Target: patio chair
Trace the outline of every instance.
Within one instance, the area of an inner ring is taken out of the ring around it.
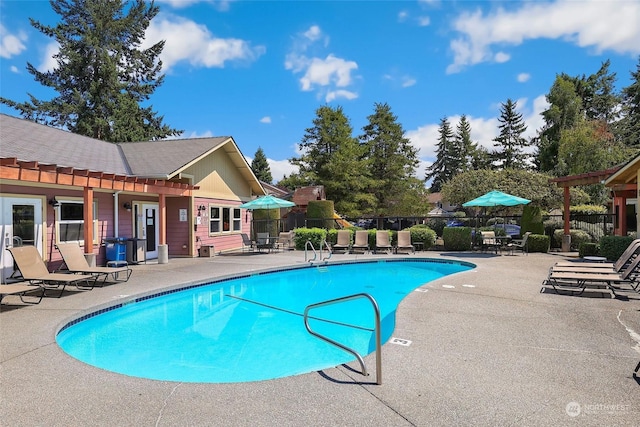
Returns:
[[[266,249],[270,252],[271,250],[275,248],[274,239],[270,237],[268,232],[264,232],[262,233],[257,233],[256,246],[259,251],[263,250],[261,249]]]
[[[527,244],[529,235],[533,233],[530,232],[526,232],[521,240],[514,240],[506,245],[506,248],[511,251],[512,254],[515,250],[519,250],[523,253],[528,255],[528,246]]]
[[[481,245],[483,253],[484,252],[489,250],[493,251],[497,254],[501,246],[500,242],[496,238],[494,231],[480,231],[482,240]]]
[[[415,253],[415,246],[411,242],[411,235],[410,231],[398,231],[397,236],[397,245],[394,252],[398,253],[400,251],[405,251],[408,253]]]
[[[366,253],[370,250],[369,243],[369,234],[367,230],[356,230],[355,235],[355,240],[351,247],[351,252],[362,251],[362,253]]]
[[[44,288],[38,285],[33,285],[22,283],[16,283],[12,284],[6,284],[0,285],[0,304],[4,297],[11,295],[15,295],[19,296],[22,302],[28,304],[39,304],[44,296]],[[37,298],[37,301],[25,300],[25,296],[28,294],[37,291],[41,294],[32,297]]]
[[[243,252],[247,251],[252,252],[257,249],[256,242],[251,239],[246,233],[241,234],[242,238],[242,242],[243,246],[242,247],[242,252]]]
[[[351,231],[347,230],[339,230],[337,233],[337,242],[332,247],[333,251],[339,250],[343,250],[345,254],[349,252],[351,248]]]
[[[390,242],[390,238],[388,230],[376,230],[376,235],[375,254],[380,250],[384,250],[389,254],[393,252],[393,248]]]
[[[70,273],[79,274],[86,274],[97,275],[96,280],[101,280],[101,284],[105,283],[111,274],[113,281],[119,281],[124,282],[128,281],[131,276],[133,271],[128,265],[113,267],[93,267],[89,265],[78,242],[67,242],[65,243],[58,243],[56,246],[62,256],[64,264]],[[125,279],[120,279],[121,273],[124,273]]]
[[[12,255],[24,279],[33,285],[38,284],[46,289],[52,288],[57,289],[61,287],[58,297],[62,296],[63,292],[67,285],[73,285],[80,290],[89,290],[94,287],[96,280],[96,275],[82,275],[58,273],[50,273],[47,268],[40,254],[35,246],[22,246],[8,249]]]
[[[557,294],[580,295],[588,288],[605,288],[611,291],[615,297],[617,288],[614,283],[627,284],[637,291],[640,289],[638,281],[640,270],[640,256],[636,256],[630,264],[626,266],[622,272],[618,273],[603,271],[586,270],[580,271],[558,271],[551,268],[548,276],[543,282],[543,286],[551,286]]]
[[[293,230],[288,232],[280,232],[278,237],[277,240],[277,247],[280,249],[284,250],[285,248],[289,250],[289,249],[293,249],[295,246],[293,238],[294,238],[294,234]]]

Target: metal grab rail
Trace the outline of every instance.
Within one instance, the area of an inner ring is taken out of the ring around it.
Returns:
[[[325,261],[325,262],[332,257],[332,252],[331,248],[329,244],[326,240],[321,241],[320,250],[321,261]],[[323,246],[325,246],[327,250],[328,254],[328,256],[323,258],[322,255],[322,250]]]
[[[311,241],[307,240],[307,241],[305,244],[305,261],[313,262],[314,261],[317,259],[318,255]],[[307,251],[307,249],[310,247],[314,254],[314,256],[312,259],[308,260]]]
[[[346,346],[316,332],[311,329],[308,320],[308,314],[311,309],[361,298],[365,298],[369,300],[374,308],[375,320],[376,352],[376,384],[381,385],[382,381],[381,341],[381,332],[380,323],[381,323],[379,306],[374,298],[370,295],[366,293],[361,293],[348,296],[312,304],[306,307],[304,313],[304,320],[305,326],[308,332],[316,337],[336,346],[349,353],[355,356],[359,363],[361,368],[361,374],[365,376],[369,375],[366,369],[363,358],[354,350]]]

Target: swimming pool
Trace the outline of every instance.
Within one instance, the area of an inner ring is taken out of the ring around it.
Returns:
[[[309,304],[359,293],[368,293],[376,299],[381,313],[383,343],[390,338],[395,326],[395,310],[402,299],[416,288],[430,281],[475,267],[471,263],[412,258],[395,260],[354,262],[265,272],[163,292],[113,306],[75,319],[61,328],[56,338],[60,347],[71,356],[93,366],[126,375],[158,380],[213,383],[257,381],[306,373],[328,368],[354,360],[353,356],[313,336],[306,331],[302,315]],[[364,356],[375,350],[374,315],[368,300],[355,300],[313,310],[310,324],[313,329],[354,349]]]

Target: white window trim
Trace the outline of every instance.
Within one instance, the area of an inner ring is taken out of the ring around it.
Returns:
[[[242,232],[242,214],[241,209],[236,206],[222,205],[210,204],[208,207],[209,224],[208,222],[208,233],[210,236],[231,234],[236,234]],[[225,209],[229,211],[229,225],[230,229],[225,231],[223,222]],[[215,221],[219,224],[218,228],[220,231],[211,232],[211,223]],[[211,212],[213,208],[219,209],[219,217],[215,219]],[[235,221],[238,221],[238,228],[234,230],[234,225]],[[236,210],[238,211],[238,216],[234,217],[233,215]]]
[[[55,223],[55,242],[60,244],[60,224],[80,223],[84,224],[84,220],[80,221],[61,221],[60,205],[65,204],[75,204],[84,205],[84,200],[81,198],[67,197],[69,198],[62,198],[56,197],[58,205],[54,207]],[[98,208],[98,204],[97,200],[93,200],[93,244],[99,244],[98,227],[98,220],[97,216]],[[76,241],[82,246],[84,246],[84,240]],[[64,241],[67,242],[75,242],[73,241]]]

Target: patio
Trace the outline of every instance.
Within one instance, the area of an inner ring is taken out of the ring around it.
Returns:
[[[177,425],[263,426],[388,425],[569,425],[636,425],[640,416],[640,381],[631,375],[640,358],[640,295],[631,292],[621,299],[580,298],[539,292],[550,266],[564,256],[536,253],[525,256],[499,256],[467,252],[421,252],[410,257],[456,258],[477,264],[477,269],[435,281],[408,295],[398,308],[395,339],[383,346],[383,384],[375,386],[373,377],[365,378],[342,366],[309,374],[261,382],[230,384],[199,384],[153,381],[120,375],[90,367],[64,354],[55,343],[55,333],[69,318],[126,297],[208,278],[305,263],[303,251],[225,255],[211,258],[172,258],[168,264],[136,265],[130,281],[84,292],[67,292],[61,299],[45,298],[39,306],[19,306],[19,297],[6,297],[0,311],[1,364],[0,369],[1,396],[0,415],[3,424],[15,426],[46,425],[104,426]],[[333,255],[331,261],[386,257],[381,255]],[[375,365],[374,355],[365,357],[368,368]]]

